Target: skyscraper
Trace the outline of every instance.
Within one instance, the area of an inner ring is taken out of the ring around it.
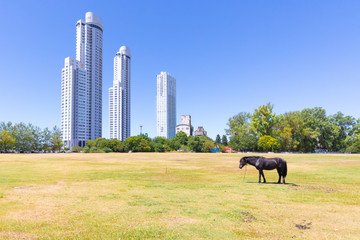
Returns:
[[[119,51],[114,58],[114,74],[113,87],[109,88],[109,129],[110,139],[117,139],[122,141],[130,136],[130,77],[131,61],[130,49],[125,46],[122,46]]]
[[[65,65],[62,71],[62,109],[61,126],[63,137],[64,147],[72,148],[74,146],[85,146],[86,141],[101,137],[102,133],[102,58],[103,36],[103,30],[102,21],[99,16],[91,12],[86,12],[85,21],[79,20],[76,24],[76,60],[69,58],[65,58]]]
[[[157,95],[156,99],[157,105],[157,136],[161,137],[165,137],[171,140],[175,136],[176,118],[176,79],[166,72],[161,72],[157,77]]]
[[[86,73],[83,63],[69,57],[65,59],[65,65],[62,71],[62,96],[61,117],[62,121],[61,124],[62,135],[64,143],[64,147],[71,148],[76,145],[84,146],[87,139],[86,136],[86,121],[85,123],[86,115],[86,108],[84,102],[87,100],[85,99],[86,93]]]

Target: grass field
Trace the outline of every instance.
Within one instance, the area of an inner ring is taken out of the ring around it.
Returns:
[[[288,171],[287,184],[274,184],[278,179],[276,171],[264,171],[268,184],[257,184],[258,172],[251,165],[239,170],[238,164],[241,154],[152,153],[108,154],[73,154],[0,154],[0,239],[360,239],[360,155],[302,154],[276,154],[288,161]]]

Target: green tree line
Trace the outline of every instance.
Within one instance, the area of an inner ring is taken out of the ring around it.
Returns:
[[[351,116],[346,116],[340,112],[333,115],[327,116],[325,110],[319,107],[311,108],[307,108],[299,111],[290,112],[278,115],[273,111],[273,105],[269,103],[268,104],[260,106],[252,113],[242,112],[230,118],[228,122],[226,132],[230,137],[229,146],[238,151],[273,151],[277,152],[281,151],[292,152],[314,152],[318,151],[337,152],[360,152],[360,119],[356,119]]]
[[[55,126],[52,130],[48,129],[49,128],[42,129],[31,124],[27,124],[23,123],[14,124],[10,122],[0,122],[0,152],[9,152],[13,151],[20,152],[26,152],[43,151],[41,152],[59,151],[63,147],[61,136],[61,132],[59,128]]]
[[[87,141],[86,146],[82,148],[77,146],[75,146],[72,150],[76,152],[82,151],[86,153],[105,152],[164,152],[181,150],[181,151],[204,152],[210,152],[210,149],[214,149],[216,147],[214,141],[210,138],[206,136],[188,136],[183,132],[178,132],[175,137],[170,140],[166,138],[162,137],[157,137],[152,139],[146,134],[140,134],[142,135],[128,137],[125,141],[121,141],[116,139],[111,139],[99,138],[95,140]]]
[[[112,139],[99,138],[95,140],[87,141],[87,145],[83,148],[77,146],[70,150],[77,152],[81,151],[86,152],[159,152],[176,151],[209,152],[217,146],[222,150],[227,145],[238,151],[311,152],[321,151],[336,152],[360,152],[360,120],[350,116],[346,116],[340,112],[333,115],[327,116],[324,109],[317,107],[276,115],[271,103],[257,107],[253,113],[242,112],[230,118],[227,124],[226,134],[230,137],[229,143],[226,136],[217,135],[215,141],[206,136],[187,136],[184,132],[180,132],[172,139],[157,137],[152,139],[145,134],[129,137],[124,141]],[[55,151],[60,151],[62,147],[61,130],[55,126],[52,130],[47,128],[41,129],[31,124],[20,123],[16,124],[0,122],[0,152],[27,152],[40,151],[44,152]]]

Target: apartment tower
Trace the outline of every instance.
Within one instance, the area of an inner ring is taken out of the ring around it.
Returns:
[[[157,95],[156,99],[157,109],[157,136],[166,138],[171,139],[175,136],[176,120],[176,79],[166,72],[161,72],[157,77]]]
[[[130,50],[127,46],[122,46],[119,51],[114,58],[114,72],[113,87],[109,88],[109,129],[110,139],[117,139],[123,141],[130,136],[130,77],[131,59]]]
[[[63,137],[64,147],[71,148],[75,146],[86,146],[86,141],[95,139],[102,136],[102,59],[103,37],[103,30],[102,21],[99,16],[91,12],[86,12],[85,21],[79,20],[76,24],[76,59],[68,58],[65,59],[65,65],[62,71],[62,103],[61,128]]]

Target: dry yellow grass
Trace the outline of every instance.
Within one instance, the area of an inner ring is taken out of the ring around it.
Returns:
[[[258,173],[255,168],[249,166],[245,169],[238,169],[238,161],[243,154],[150,153],[119,154],[0,154],[0,239],[359,239],[360,195],[360,155],[324,154],[275,154],[287,160],[289,169],[286,185],[273,184],[277,179],[277,171],[266,171],[265,175],[269,184],[257,184]]]

